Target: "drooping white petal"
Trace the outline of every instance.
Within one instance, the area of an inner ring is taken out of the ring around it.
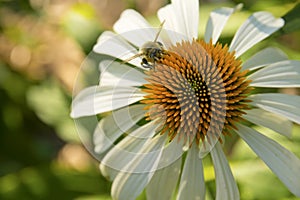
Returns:
[[[150,181],[153,176],[159,162],[163,149],[164,144],[166,139],[165,135],[161,136],[159,135],[152,139],[147,141],[144,145],[139,154],[137,154],[129,164],[125,168],[123,172],[118,173],[112,185],[112,189],[111,194],[113,199],[124,200],[135,199],[143,190]],[[125,172],[128,171],[137,172],[135,173],[131,173]]]
[[[158,12],[158,16],[161,22],[165,20],[164,28],[166,29],[169,36],[171,40],[174,44],[183,40],[192,40],[193,38],[197,38],[198,34],[199,12],[199,4],[198,0],[184,0],[186,1],[178,0],[173,0],[172,3],[162,8]]]
[[[181,159],[179,159],[169,166],[165,168],[161,169],[155,173],[147,187],[146,193],[147,197],[147,200],[170,200],[176,187],[179,178],[181,165]]]
[[[181,177],[177,199],[178,200],[196,199],[203,200],[205,199],[205,186],[202,161],[199,157],[198,154],[199,154],[199,150],[196,144],[193,144],[191,148],[188,152],[187,155],[184,165]]]
[[[286,54],[278,48],[269,47],[260,51],[244,62],[243,67],[242,65],[242,70],[248,70],[246,69],[253,70],[254,70],[267,65],[282,61],[287,60],[288,60],[288,58]]]
[[[220,131],[217,133],[215,132],[213,128],[209,128],[207,132],[208,134],[206,136],[206,140],[200,143],[199,144],[199,157],[202,158],[206,157],[206,155],[210,153],[213,148],[215,148],[214,146],[218,143],[220,138],[222,139],[222,132]],[[215,120],[213,120],[210,122],[212,126],[212,124],[219,123],[218,125],[220,125],[220,122]],[[223,118],[223,122],[224,122],[225,118]],[[222,124],[222,125],[223,126],[225,124]],[[211,125],[210,127],[212,127]]]
[[[137,122],[143,118],[145,113],[144,106],[145,105],[135,105],[127,107],[126,107],[119,110],[115,111],[110,115],[102,119],[101,119],[94,132],[94,144],[95,146],[94,151],[98,154],[105,152],[108,148],[112,146],[117,139],[125,132],[130,128],[134,126]]]
[[[140,127],[128,135],[120,142],[113,147],[105,156],[102,160],[100,164],[100,169],[103,175],[112,181],[120,171],[126,171],[125,166],[133,161],[133,160],[139,153],[147,141],[151,140],[155,133],[156,129],[158,125],[154,120],[145,125]],[[134,172],[134,169],[127,170],[132,173]]]
[[[138,53],[136,49],[127,42],[121,36],[109,31],[104,31],[100,36],[98,40],[96,45],[93,47],[93,51],[97,53],[102,54],[108,55],[116,58],[124,60],[129,58],[137,54]],[[136,66],[140,67],[141,60],[140,58],[136,58],[128,62]]]
[[[179,178],[182,160],[181,158],[182,154],[182,144],[178,143],[177,144],[176,137],[168,146],[164,148],[161,158],[158,165],[158,171],[156,171],[153,177],[148,185],[146,189],[147,200],[169,200],[172,196],[173,193],[176,188],[177,182]]]
[[[245,115],[243,115],[244,118],[251,122],[255,124],[269,128],[280,134],[281,134],[285,136],[290,137],[292,133],[292,122],[284,117],[278,115],[258,108],[257,109],[253,109],[245,111],[248,113]]]
[[[137,88],[131,87],[116,87],[118,88],[110,87],[92,86],[83,90],[77,95],[73,101],[72,108],[71,117],[76,118],[86,116],[91,116],[96,114],[105,112],[113,110],[129,105],[142,99],[144,95]]]
[[[211,152],[211,155],[214,166],[216,179],[216,200],[238,200],[240,199],[239,192],[237,185],[235,181],[229,165],[225,155],[221,147],[220,143],[217,143]]]
[[[284,20],[280,18],[276,19],[271,13],[265,12],[256,12],[248,18],[246,22],[239,28],[234,37],[230,45],[229,51],[236,51],[235,55],[238,57],[250,48],[276,31],[281,28],[284,24]]]
[[[154,41],[157,31],[147,22],[143,16],[136,11],[132,9],[128,9],[124,11],[123,11],[118,21],[114,24],[113,28],[115,32],[122,35],[127,40],[131,43],[138,47],[142,46],[145,43],[149,41]]]
[[[164,147],[163,153],[159,162],[157,169],[162,169],[177,161],[177,160],[181,158],[184,152],[183,150],[184,142],[184,141],[179,139],[179,136],[175,136],[175,138],[168,144]]]
[[[237,132],[240,136],[252,149],[268,166],[287,187],[294,195],[300,197],[300,159],[298,158],[292,153],[273,140],[248,127],[238,124],[237,126],[238,130]]]
[[[145,76],[146,78],[145,74],[127,65],[118,63],[119,62],[113,62],[109,60],[105,60],[100,63],[100,70],[101,72],[100,81],[99,85],[103,87],[104,86],[118,87],[120,86],[124,87],[136,86],[140,86],[146,83]]]
[[[207,22],[205,34],[204,38],[207,43],[212,39],[212,43],[215,44],[219,38],[220,35],[230,16],[235,12],[241,9],[242,8],[242,4],[238,4],[235,8],[232,8],[224,7],[214,10],[210,13],[210,16]]]
[[[300,124],[300,96],[291,95],[274,93],[268,93],[266,94],[260,94],[252,95],[248,98],[253,101],[250,103],[255,106],[259,107],[265,110],[285,117],[290,120]]]
[[[291,60],[285,60],[287,61],[283,61],[272,64],[252,74],[248,77],[248,78],[253,81],[249,84],[252,86],[259,87],[273,87],[277,88],[296,87],[300,87],[300,63],[299,61]]]

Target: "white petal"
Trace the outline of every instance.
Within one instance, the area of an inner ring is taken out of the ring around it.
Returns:
[[[173,43],[174,44],[183,40],[192,40],[193,38],[197,38],[198,34],[199,12],[199,2],[196,0],[184,0],[186,1],[178,0],[173,0],[172,3],[162,8],[158,12],[158,16],[161,22],[165,20],[164,26],[168,33]]]
[[[250,110],[246,110],[247,114],[243,116],[246,119],[251,122],[255,124],[269,128],[273,130],[278,133],[288,137],[290,137],[292,133],[292,122],[284,117],[278,115],[261,109],[252,109]]]
[[[121,15],[119,20],[115,23],[113,27],[114,31],[120,34],[130,42],[138,47],[142,46],[145,42],[152,41],[154,40],[157,32],[157,30],[153,29],[149,23],[144,19],[144,17],[134,10],[130,9],[124,11]]]
[[[278,177],[287,187],[294,195],[300,197],[300,159],[298,158],[292,153],[274,141],[267,137],[252,129],[239,124],[237,126],[239,130],[237,132],[240,136],[252,149],[268,166]]]
[[[260,94],[252,95],[248,98],[253,101],[250,103],[255,106],[259,107],[270,112],[278,114],[285,117],[290,120],[300,124],[300,106],[299,108],[300,102],[300,96],[288,95],[286,94],[270,93],[268,94]]]
[[[275,63],[263,68],[252,74],[248,77],[252,81],[250,85],[252,86],[259,87],[273,87],[277,88],[294,87],[300,87],[300,61],[287,60]]]
[[[164,26],[164,30],[167,34],[170,39],[172,44],[176,44],[176,43],[184,40],[188,40],[187,36],[182,33],[184,31],[179,32],[178,29],[183,29],[183,27],[177,27],[177,21],[175,20],[177,17],[173,7],[170,4],[158,10],[158,16],[160,20],[161,21],[165,21]]]
[[[164,150],[160,161],[158,167],[158,169],[161,169],[166,167],[175,162],[182,157],[182,156],[184,152],[183,150],[184,142],[183,140],[179,140],[179,136],[176,136],[169,144],[164,147]]]
[[[164,136],[158,136],[146,142],[141,150],[140,154],[137,154],[130,163],[126,166],[125,172],[124,172],[120,172],[116,177],[112,185],[112,189],[111,194],[113,199],[124,200],[135,199],[144,189],[151,179],[156,169],[162,153],[166,137]],[[137,173],[130,173],[126,172],[126,171],[130,170]]]
[[[199,156],[200,158],[204,158],[207,154],[209,154],[214,147],[219,141],[220,137],[222,137],[221,131],[220,131],[217,133],[215,132],[213,128],[209,128],[207,133],[206,140],[203,142],[199,143],[199,147],[200,151],[199,152]],[[213,121],[212,119],[211,124],[217,123],[219,123],[215,125],[221,126],[219,121]],[[223,117],[223,123],[224,121],[225,120]],[[223,126],[225,124],[222,124],[222,125]],[[211,125],[210,127],[212,127]]]
[[[214,10],[210,13],[210,16],[207,22],[206,28],[205,35],[204,37],[206,42],[209,42],[211,38],[212,39],[212,43],[215,44],[219,38],[220,35],[230,16],[235,12],[241,9],[242,8],[242,4],[238,4],[235,8],[232,8],[224,7]]]
[[[212,148],[211,155],[215,171],[216,181],[216,200],[239,200],[240,198],[238,188],[231,171],[230,167],[222,149],[220,144],[218,142],[213,149]]]
[[[156,172],[152,178],[147,188],[146,192],[147,196],[147,200],[170,200],[176,187],[179,178],[181,165],[181,159],[180,159],[176,161],[171,165],[167,167]]]
[[[203,171],[202,159],[199,158],[198,155],[199,150],[196,144],[193,144],[190,150],[188,151],[187,156],[185,161],[181,178],[178,193],[177,200],[184,200],[191,199],[204,200],[205,198],[205,185]]]
[[[120,142],[116,145],[107,153],[103,159],[100,164],[100,169],[103,175],[112,181],[120,171],[126,171],[125,166],[133,161],[136,156],[141,150],[147,141],[151,140],[151,136],[152,138],[156,132],[155,131],[158,126],[154,120],[145,125],[135,130],[135,131],[128,135]],[[134,169],[127,170],[132,173]]]
[[[232,51],[236,51],[235,55],[238,57],[250,48],[276,31],[284,25],[284,20],[280,18],[276,19],[271,13],[265,12],[256,12],[248,18],[246,22],[239,28],[232,41],[229,50]]]
[[[129,58],[137,54],[138,53],[136,49],[122,38],[121,35],[118,35],[109,31],[106,31],[101,34],[98,40],[96,45],[93,47],[93,51],[97,53],[112,56],[112,57],[124,60]],[[142,60],[138,58],[130,61],[128,62],[136,66],[140,66],[141,61]]]
[[[176,188],[177,182],[179,178],[182,160],[181,157],[182,153],[182,145],[180,145],[174,140],[167,146],[169,147],[164,148],[161,158],[158,165],[158,171],[156,171],[154,175],[146,189],[147,200],[167,200],[171,199],[173,193]]]
[[[110,115],[102,119],[101,119],[94,132],[94,144],[95,146],[94,151],[98,154],[105,152],[108,148],[112,146],[117,139],[125,132],[130,128],[134,126],[140,120],[144,117],[145,111],[144,109],[144,105],[135,105],[127,107],[126,107],[122,109],[115,111]]]
[[[192,39],[193,38],[197,38],[198,34],[199,16],[199,1],[197,0],[187,0],[183,1],[181,0],[172,0],[172,6],[173,4],[175,10],[178,15],[177,19],[182,19],[181,24],[184,25],[185,32],[188,37],[188,38]]]
[[[287,60],[288,58],[287,56],[284,52],[277,48],[269,47],[270,48],[266,48],[260,51],[254,55],[246,61],[244,63],[242,67],[242,70],[248,70],[246,69],[253,70],[254,70],[267,65],[275,63],[281,61]]]
[[[144,95],[137,88],[131,87],[116,87],[118,88],[110,87],[106,87],[92,86],[83,90],[77,95],[73,101],[72,108],[71,116],[74,118],[86,116],[91,116],[96,114],[105,112],[120,108],[129,105],[142,99]]]
[[[134,86],[140,86],[148,82],[145,79],[145,74],[141,72],[134,68],[128,66],[128,65],[117,63],[119,62],[113,62],[109,60],[105,60],[100,63],[100,69],[101,73],[99,86],[107,86],[116,87],[123,86],[127,87]]]

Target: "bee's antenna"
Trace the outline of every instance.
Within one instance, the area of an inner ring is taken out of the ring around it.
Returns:
[[[165,20],[163,20],[159,27],[159,31],[157,33],[153,42],[156,42],[158,38],[163,26],[165,22]]]
[[[123,64],[127,63],[132,60],[143,55],[143,53],[138,53],[140,54],[137,54],[127,59],[122,61],[121,64]]]

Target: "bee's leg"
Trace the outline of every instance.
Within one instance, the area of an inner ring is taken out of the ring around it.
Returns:
[[[152,69],[153,68],[152,64],[148,62],[145,58],[143,58],[141,64],[141,66],[145,68]]]
[[[147,63],[148,64],[142,63],[141,62],[142,67],[149,69],[153,69],[153,66],[151,64]]]

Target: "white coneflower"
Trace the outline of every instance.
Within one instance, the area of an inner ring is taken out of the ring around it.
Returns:
[[[178,182],[177,200],[205,199],[205,186],[202,159],[209,152],[214,165],[216,181],[216,199],[229,200],[239,199],[239,191],[221,146],[225,139],[224,135],[237,133],[269,167],[295,196],[300,197],[300,159],[276,142],[244,124],[248,122],[269,128],[283,135],[290,135],[292,122],[300,123],[300,97],[291,95],[276,93],[257,93],[255,89],[261,87],[279,88],[300,87],[300,61],[289,60],[277,49],[269,48],[262,50],[243,63],[239,57],[250,48],[283,26],[285,21],[267,12],[257,12],[250,16],[238,30],[229,46],[218,43],[218,39],[228,19],[240,6],[233,8],[221,8],[211,12],[207,25],[204,39],[198,38],[199,9],[198,0],[173,0],[172,3],[160,9],[157,16],[164,23],[162,36],[158,39],[164,45],[164,51],[156,59],[152,69],[148,70],[142,67],[140,58],[133,59],[128,63],[104,61],[99,64],[102,72],[99,85],[92,86],[81,91],[74,100],[72,114],[74,118],[89,116],[110,111],[113,111],[101,119],[94,133],[95,152],[104,155],[100,165],[101,172],[113,182],[112,195],[113,199],[128,200],[135,199],[146,188],[147,199],[170,199],[176,189]],[[125,10],[114,26],[115,32],[103,32],[94,48],[95,52],[125,60],[138,53],[136,49],[155,38],[157,31],[153,29],[142,16],[133,10]]]

